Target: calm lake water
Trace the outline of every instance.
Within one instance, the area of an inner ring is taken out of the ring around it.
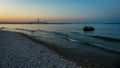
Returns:
[[[115,54],[119,54],[117,57],[120,58],[119,56],[120,56],[120,26],[119,24],[0,24],[0,27],[6,27],[3,30],[15,31],[20,32],[31,35],[35,38],[45,41],[45,42],[51,44],[51,43],[53,44],[57,44],[52,46],[56,46],[64,48],[67,48],[75,52],[82,53],[82,52],[84,53],[103,54],[109,56],[110,56],[105,53],[105,51],[110,51]],[[85,32],[82,30],[84,26],[91,26],[95,28],[95,31],[89,32]]]

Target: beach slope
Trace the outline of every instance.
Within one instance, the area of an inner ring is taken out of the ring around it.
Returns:
[[[77,66],[77,64],[71,61],[69,61],[63,58],[53,51],[41,44],[35,42],[23,36],[22,34],[15,32],[4,31],[0,30],[0,68],[82,68],[79,66]]]

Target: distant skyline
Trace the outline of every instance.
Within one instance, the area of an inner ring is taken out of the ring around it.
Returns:
[[[0,0],[0,22],[23,22],[36,21],[39,17],[40,21],[42,21],[47,20],[48,22],[57,23],[80,23],[84,22],[89,23],[93,22],[96,23],[120,23],[120,0]]]

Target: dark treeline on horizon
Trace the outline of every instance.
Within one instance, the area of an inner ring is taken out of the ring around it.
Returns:
[[[47,22],[0,22],[0,24],[47,24]]]
[[[76,23],[54,23],[42,22],[0,22],[0,24],[120,24],[120,23],[93,23],[95,22],[91,23],[82,22]]]

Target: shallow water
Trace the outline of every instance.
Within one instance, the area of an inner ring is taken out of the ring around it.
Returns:
[[[120,25],[118,24],[0,24],[0,27],[6,27],[3,30],[15,31],[20,32],[34,36],[34,38],[36,38],[44,41],[51,44],[51,43],[53,44],[57,44],[52,46],[56,46],[69,49],[72,51],[80,53],[90,53],[99,54],[103,54],[105,53],[106,55],[105,51],[110,51],[111,53],[118,54],[120,55]],[[82,30],[84,26],[91,26],[95,28],[95,31],[89,32],[85,32]],[[118,55],[116,56],[119,58],[120,58]],[[107,56],[109,56],[108,54]]]

